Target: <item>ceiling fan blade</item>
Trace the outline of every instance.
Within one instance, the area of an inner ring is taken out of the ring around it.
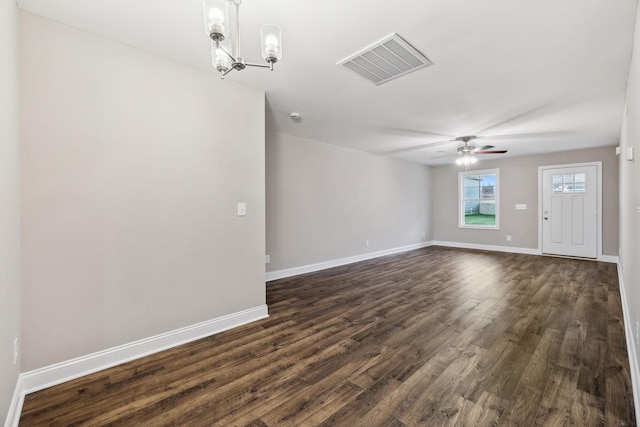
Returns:
[[[476,152],[488,150],[496,147],[492,145],[485,145],[485,146],[477,148],[473,151]]]
[[[508,152],[508,150],[485,150],[483,151],[477,151],[473,153],[475,154],[503,154]]]

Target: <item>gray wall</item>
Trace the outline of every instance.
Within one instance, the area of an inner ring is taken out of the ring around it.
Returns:
[[[624,291],[626,299],[631,331],[635,331],[636,322],[640,322],[640,26],[640,10],[636,17],[636,25],[632,61],[629,76],[626,98],[628,113],[623,119],[621,141],[622,154],[619,158],[620,166],[620,259],[623,272]],[[636,159],[632,162],[626,160],[626,149],[634,146]],[[636,355],[636,367],[640,361],[637,347],[631,341],[630,345],[634,347],[635,351],[631,353]],[[639,381],[637,369],[635,381]]]
[[[22,102],[23,296],[23,369],[29,370],[265,304],[264,261],[265,234],[264,193],[264,93],[208,74],[27,13],[21,13],[20,49]],[[247,202],[248,216],[237,217],[238,201]]]
[[[269,271],[291,268],[419,243],[431,240],[430,213],[430,167],[374,155],[306,139],[275,133],[267,133],[266,151],[267,233],[267,252],[271,257],[271,263],[266,266]],[[370,247],[364,246],[367,239]]]
[[[13,366],[13,343],[15,338],[20,336],[20,197],[18,91],[18,57],[17,52],[18,18],[15,0],[0,0],[0,219],[0,421],[5,419],[18,376],[20,365]]]
[[[538,166],[598,161],[603,162],[603,255],[618,255],[618,166],[614,146],[601,148],[563,152],[541,155],[479,161],[473,169],[480,169],[500,168],[500,230],[488,230],[460,229],[457,222],[459,218],[451,212],[457,212],[458,204],[457,198],[458,172],[460,168],[455,165],[440,166],[433,169],[433,218],[434,240],[452,242],[502,246],[534,249],[538,249]],[[527,204],[528,210],[515,210],[515,204]],[[512,235],[512,241],[505,240],[507,235]]]

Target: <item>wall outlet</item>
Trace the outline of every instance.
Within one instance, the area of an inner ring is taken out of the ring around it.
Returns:
[[[245,202],[239,202],[237,206],[237,215],[240,216],[246,216],[247,214],[247,206]]]
[[[266,255],[265,256],[265,262],[266,264],[270,263],[270,255],[268,254]]]
[[[426,233],[424,230],[422,233],[422,237],[425,238],[426,237]]]
[[[506,238],[507,241],[512,241],[512,237],[511,235],[507,235]]]
[[[14,340],[13,347],[13,364],[16,365],[17,365],[19,356],[19,342],[17,336]]]
[[[369,240],[365,240],[365,246],[368,247],[369,247]]]

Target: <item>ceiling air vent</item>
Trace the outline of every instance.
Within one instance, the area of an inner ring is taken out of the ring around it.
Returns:
[[[341,65],[363,77],[376,85],[379,85],[427,66],[432,65],[432,63],[427,57],[412,46],[396,33],[390,35],[343,60],[338,62],[336,65]]]

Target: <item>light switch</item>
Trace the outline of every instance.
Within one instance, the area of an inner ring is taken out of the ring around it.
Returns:
[[[630,161],[634,161],[634,147],[628,147],[627,150],[627,160]]]
[[[516,204],[515,207],[516,210],[527,210],[527,204]]]
[[[247,212],[247,210],[246,203],[242,202],[239,202],[238,204],[237,211],[238,216],[246,216]]]

